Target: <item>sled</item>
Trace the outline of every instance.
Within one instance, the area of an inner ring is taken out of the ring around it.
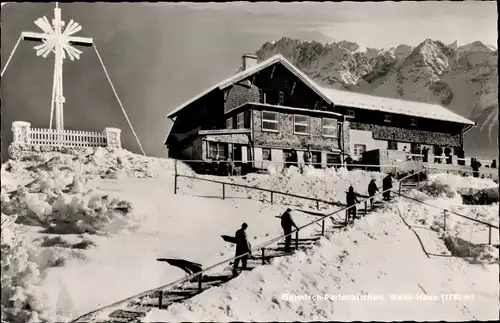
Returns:
[[[226,235],[222,235],[221,237],[222,237],[224,241],[231,243],[236,244],[237,242],[235,238],[235,237],[230,236]]]

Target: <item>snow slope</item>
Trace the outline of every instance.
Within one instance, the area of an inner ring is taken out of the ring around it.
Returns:
[[[457,320],[472,319],[485,320],[498,318],[499,305],[498,280],[498,265],[470,266],[459,259],[451,257],[435,257],[427,258],[414,234],[403,223],[397,214],[397,208],[403,206],[399,203],[363,219],[352,229],[322,240],[315,249],[305,252],[299,252],[291,257],[276,259],[272,265],[258,267],[251,272],[243,274],[223,286],[213,288],[181,304],[172,305],[165,310],[152,310],[144,321],[150,322],[159,321],[177,322],[184,321],[279,321],[332,320],[348,321],[361,320],[369,321],[402,320]],[[430,250],[435,246],[442,246],[442,242],[435,235],[425,241]],[[348,297],[352,295],[364,296],[366,300],[332,300],[333,297]],[[460,296],[462,300],[446,300],[448,293]],[[316,300],[303,298],[316,296]]]
[[[81,152],[32,154],[17,160],[12,160],[2,166],[2,314],[9,312],[9,322],[67,321],[97,308],[131,296],[145,290],[167,284],[183,276],[181,270],[156,261],[158,257],[178,257],[208,265],[233,256],[234,250],[219,237],[223,234],[233,235],[243,221],[249,223],[248,236],[254,246],[281,234],[279,220],[274,217],[284,211],[285,206],[277,203],[290,204],[298,208],[316,208],[315,202],[275,196],[275,205],[259,202],[263,200],[269,201],[269,194],[247,189],[226,188],[227,200],[220,200],[222,185],[181,178],[178,183],[178,195],[173,195],[173,161],[134,155],[123,150],[109,151],[100,148]],[[288,172],[229,178],[206,176],[202,177],[269,188],[300,195],[317,197],[332,201],[345,202],[345,191],[352,184],[359,193],[365,194],[369,180],[374,177],[379,185],[383,174],[358,171],[308,169],[303,176],[292,169]],[[494,213],[493,205],[482,208],[470,207],[469,215],[492,218]],[[457,199],[425,195],[425,199],[464,208]],[[429,214],[428,226],[434,223],[435,214],[416,203],[410,208],[419,214]],[[311,217],[299,212],[294,212],[294,220],[300,225],[312,221]],[[379,253],[384,253],[387,248],[395,248],[384,236],[380,239]],[[475,179],[463,186],[492,185],[484,180]],[[190,168],[178,163],[178,172],[192,176]],[[373,250],[367,249],[366,254],[357,256],[360,263],[366,264],[363,257],[369,257]],[[53,229],[68,220],[73,226],[64,226],[62,232]],[[385,231],[395,235],[398,228],[388,225]],[[90,230],[87,221],[96,222],[97,230]],[[430,242],[432,247],[444,243],[435,239]],[[387,226],[385,222],[370,224],[379,228]],[[447,276],[439,274],[435,279],[445,281]],[[263,276],[266,281],[274,280],[276,276]],[[202,318],[206,320],[220,314],[214,313]],[[422,266],[417,257],[415,267]],[[116,207],[125,208],[117,214]],[[26,221],[40,218],[41,222]],[[266,308],[275,303],[267,301]],[[258,319],[267,319],[267,313]],[[329,283],[318,280],[319,285]],[[432,234],[442,235],[439,230]],[[4,226],[4,219],[10,220]]]

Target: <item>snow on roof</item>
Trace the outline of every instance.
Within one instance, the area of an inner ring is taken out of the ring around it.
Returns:
[[[321,91],[325,93],[336,105],[342,105],[355,108],[398,114],[454,122],[465,124],[475,125],[474,122],[457,114],[438,104],[434,104],[389,98],[351,92],[328,88],[321,88]]]
[[[330,102],[330,100],[309,77],[284,58],[281,54],[277,54],[266,60],[246,70],[240,72],[207,89],[184,103],[170,112],[166,117],[169,118],[174,116],[185,107],[218,88],[223,89],[240,81],[265,68],[277,62],[280,62],[288,68],[293,73],[308,85],[328,102]]]
[[[304,73],[287,60],[281,54],[277,54],[266,60],[246,70],[240,72],[207,89],[184,103],[170,112],[167,116],[168,119],[174,116],[185,107],[218,88],[222,90],[277,62],[281,62],[285,66],[305,83],[326,101],[338,105],[344,105],[356,108],[399,114],[432,119],[448,121],[472,125],[476,124],[472,121],[467,119],[447,109],[441,105],[382,97],[322,87],[318,85]]]

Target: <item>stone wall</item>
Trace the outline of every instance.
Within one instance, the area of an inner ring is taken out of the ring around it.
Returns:
[[[250,82],[244,82],[236,84],[225,91],[224,113],[228,113],[237,107],[247,102],[259,102],[259,89],[254,85],[250,86]]]
[[[423,144],[456,147],[461,147],[461,134],[452,134],[446,133],[425,131],[416,129],[411,129],[387,126],[367,124],[355,122],[350,122],[350,128],[352,129],[370,131],[373,133],[373,139],[386,140],[392,140],[404,142],[417,143]]]
[[[293,148],[298,149],[305,149],[309,144],[312,150],[330,151],[333,149],[339,149],[339,139],[335,138],[323,137],[321,132],[322,130],[322,122],[321,117],[316,117],[310,116],[310,135],[302,135],[294,134],[294,118],[293,114],[279,113],[279,132],[267,132],[262,130],[262,112],[259,110],[253,110],[253,118],[254,142],[255,146],[277,147],[287,149]]]

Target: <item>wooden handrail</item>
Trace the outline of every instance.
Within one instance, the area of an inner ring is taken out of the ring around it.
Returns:
[[[287,193],[270,189],[258,187],[255,187],[247,185],[220,181],[193,176],[177,174],[178,177],[182,177],[192,179],[209,182],[220,184],[222,184],[239,187],[247,188],[266,192],[276,194],[297,198],[314,201],[337,206],[340,204],[339,203],[311,197],[298,195],[290,193]]]
[[[447,212],[464,218],[484,225],[490,227],[494,228],[499,229],[499,227],[487,222],[486,222],[476,219],[457,213],[449,209],[447,209],[421,201],[403,194],[395,191],[395,193],[405,198],[430,206]]]
[[[341,209],[320,218],[300,227],[288,234],[279,236],[265,242],[258,246],[253,248],[248,252],[244,254],[224,260],[209,267],[199,272],[190,275],[163,286],[152,289],[119,301],[83,315],[72,321],[73,323],[83,319],[88,320],[90,316],[98,312],[118,305],[125,302],[128,302],[136,298],[142,297],[159,290],[163,290],[189,281],[208,272],[209,271],[222,265],[243,257],[249,256],[254,252],[259,251],[263,248],[294,234],[300,230],[320,222],[328,218],[331,218],[338,213],[349,210],[357,205],[356,204]],[[382,194],[394,190],[391,188],[380,192],[371,197],[362,200],[357,204],[360,204]],[[407,178],[416,174],[416,173],[403,177],[399,182]],[[185,175],[177,175],[181,177]]]

